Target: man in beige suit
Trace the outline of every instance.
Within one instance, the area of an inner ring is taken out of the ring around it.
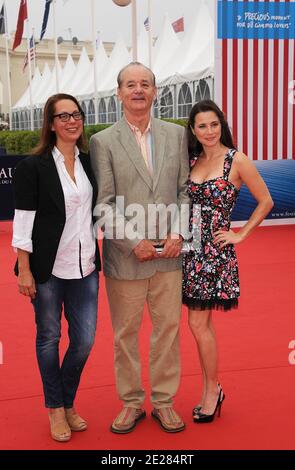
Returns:
[[[98,205],[96,209],[99,224],[105,232],[103,244],[103,263],[115,341],[115,369],[117,389],[124,406],[112,424],[111,431],[117,433],[129,433],[146,414],[142,407],[145,396],[141,381],[141,365],[138,347],[138,335],[142,320],[144,304],[147,302],[153,328],[150,343],[150,370],[152,415],[166,432],[180,432],[186,427],[173,408],[173,399],[179,386],[180,376],[179,341],[179,327],[181,311],[181,255],[182,241],[187,229],[185,222],[188,211],[188,198],[186,194],[186,183],[189,172],[185,130],[180,126],[152,118],[151,110],[156,94],[155,77],[151,70],[136,61],[122,69],[118,76],[118,97],[123,106],[124,116],[122,120],[92,137],[90,143],[91,160],[98,184]],[[187,210],[170,216],[167,232],[162,228],[165,224],[164,209],[170,205]],[[157,242],[163,246],[162,252],[156,249]]]

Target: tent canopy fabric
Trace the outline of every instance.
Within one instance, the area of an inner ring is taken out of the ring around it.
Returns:
[[[38,67],[37,66],[31,84],[31,88],[32,94],[34,97],[36,93],[41,84],[43,78]],[[18,101],[15,106],[17,108],[21,108],[26,107],[30,105],[30,92],[29,87],[28,87],[23,95]]]
[[[152,50],[152,68],[157,78],[157,85],[162,86],[195,80],[214,75],[214,24],[207,6],[202,1],[198,13],[181,41],[173,30],[169,16],[165,15],[161,32]],[[96,78],[98,97],[105,97],[114,95],[117,84],[116,80],[119,70],[132,61],[131,54],[123,40],[120,36],[108,58],[101,42],[96,52],[96,74],[94,74],[94,60],[91,62],[84,47],[76,66],[70,54],[63,68],[58,64],[59,87],[61,92],[72,94],[79,99],[92,98],[95,92],[94,77]],[[33,106],[43,107],[48,97],[56,92],[56,78],[55,65],[51,72],[46,63],[42,75],[37,67],[31,83],[31,90]],[[142,26],[138,39],[138,61],[148,66],[148,34]],[[30,94],[29,87],[11,110],[16,111],[30,107]]]
[[[33,97],[33,101],[35,105],[41,104],[42,102],[42,96],[44,95],[45,91],[49,86],[52,74],[49,67],[47,63],[46,63],[43,70],[42,77],[42,81],[40,81],[39,85],[35,93],[32,93]]]
[[[164,19],[162,29],[154,47],[154,53],[153,70],[155,74],[158,79],[164,75],[164,78],[168,76],[165,71],[168,64],[173,60],[175,53],[181,45],[181,43],[178,38],[172,27],[170,19],[166,13]]]
[[[186,76],[188,74],[194,74],[194,79],[199,79],[213,72],[214,60],[214,24],[208,9],[206,5],[202,2],[199,13],[193,20],[189,29],[185,35],[182,41],[174,51],[171,59],[158,72],[159,81],[167,79],[167,77],[172,77],[176,75]]]

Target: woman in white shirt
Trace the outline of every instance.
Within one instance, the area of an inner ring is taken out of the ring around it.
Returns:
[[[50,97],[45,105],[43,126],[39,145],[32,151],[33,155],[23,160],[18,164],[14,177],[15,203],[15,214],[13,226],[13,245],[16,249],[18,258],[15,269],[18,279],[19,293],[30,297],[34,307],[37,331],[36,342],[36,352],[44,390],[45,405],[48,410],[52,438],[58,441],[68,441],[71,437],[71,431],[84,431],[87,427],[86,421],[78,415],[74,407],[74,402],[82,371],[94,341],[96,327],[98,287],[100,264],[99,250],[94,235],[92,212],[96,199],[97,191],[92,173],[88,154],[82,152],[85,147],[84,114],[78,102],[72,95],[58,94]],[[62,362],[59,356],[59,344],[61,332],[61,317],[62,309],[68,323],[69,345]]]

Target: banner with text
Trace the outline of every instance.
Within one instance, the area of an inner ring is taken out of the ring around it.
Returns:
[[[215,101],[220,105],[226,116],[233,134],[238,149],[255,161],[260,162],[295,160],[295,1],[284,1],[274,0],[264,1],[216,0],[215,68],[215,97]],[[283,178],[289,176],[284,169],[288,165],[264,165],[268,172],[273,171],[273,176],[269,178],[269,183],[277,179],[275,172],[279,169]],[[283,219],[291,220],[288,214],[295,214],[295,200],[288,199],[286,210],[277,211],[276,214],[287,214]],[[294,175],[295,168],[292,164],[288,170]],[[286,180],[281,180],[281,188],[286,186]]]

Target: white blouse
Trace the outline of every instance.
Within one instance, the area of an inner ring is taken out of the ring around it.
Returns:
[[[64,195],[65,203],[66,219],[64,229],[59,244],[52,272],[54,276],[64,279],[76,279],[84,277],[90,274],[95,268],[95,239],[92,221],[92,198],[93,190],[88,178],[78,157],[79,151],[77,147],[75,149],[74,173],[76,185],[66,170],[64,157],[55,146],[52,153],[61,183]],[[32,241],[32,232],[36,211],[17,210],[16,208],[13,223],[13,235],[12,246],[29,252],[33,252]]]

